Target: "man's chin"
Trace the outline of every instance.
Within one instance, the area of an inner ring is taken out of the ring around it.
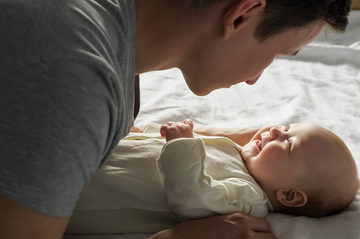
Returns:
[[[191,74],[186,74],[186,72],[182,71],[183,76],[188,87],[193,93],[194,94],[198,96],[205,96],[209,94],[213,91],[217,89],[217,88],[212,85],[208,84],[208,82],[212,82],[204,80],[207,79],[206,76],[195,75]]]
[[[198,92],[191,91],[196,95],[199,96],[203,97],[201,96],[205,96],[211,93],[213,91],[202,92],[204,91]]]
[[[200,96],[205,96],[211,93],[214,90],[207,89],[200,87],[192,87],[188,85],[188,87],[195,95]]]

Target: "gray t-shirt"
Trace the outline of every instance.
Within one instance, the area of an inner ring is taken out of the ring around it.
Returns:
[[[133,124],[134,98],[135,39],[135,0],[0,0],[0,193],[15,201],[35,210],[54,216],[63,217],[71,215],[82,188],[108,157],[119,140],[127,134]]]

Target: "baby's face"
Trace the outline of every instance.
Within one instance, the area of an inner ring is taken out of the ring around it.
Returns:
[[[286,126],[267,126],[258,131],[248,144],[242,148],[241,155],[251,175],[254,177],[261,187],[270,189],[285,188],[290,186],[296,184],[297,179],[312,175],[312,172],[322,170],[326,161],[326,148],[328,145],[322,140],[323,136],[320,126],[309,123],[299,123]]]

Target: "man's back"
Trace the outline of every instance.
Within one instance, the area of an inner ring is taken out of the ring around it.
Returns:
[[[0,27],[1,31],[0,46],[0,111],[2,115],[0,122],[0,194],[5,196],[0,206],[8,205],[8,199],[38,212],[57,217],[66,217],[70,216],[83,186],[107,158],[118,141],[127,134],[133,123],[134,82],[134,56],[135,8],[133,1],[98,1],[50,0],[46,1],[24,0],[0,0]],[[10,217],[17,213],[9,211],[4,217]]]

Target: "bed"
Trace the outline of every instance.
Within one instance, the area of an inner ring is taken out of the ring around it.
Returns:
[[[360,29],[360,10],[350,12],[350,24],[346,33],[342,35],[327,32],[305,48],[295,57],[281,58],[276,59],[270,67],[264,71],[263,75],[255,85],[250,86],[243,83],[227,89],[217,90],[204,97],[194,96],[187,87],[178,68],[164,71],[152,72],[141,75],[141,110],[135,124],[141,126],[151,122],[164,123],[171,121],[182,121],[187,118],[193,119],[195,126],[230,127],[244,127],[261,126],[271,124],[280,124],[284,125],[295,122],[313,122],[321,125],[332,131],[342,138],[351,150],[358,166],[360,166]],[[337,239],[341,238],[352,239],[360,238],[360,190],[355,200],[344,212],[337,215],[316,219],[304,217],[297,217],[275,213],[270,213],[266,218],[271,222],[273,233],[280,239]],[[62,239],[140,239],[147,238],[150,234],[129,234],[125,235],[65,235]]]

